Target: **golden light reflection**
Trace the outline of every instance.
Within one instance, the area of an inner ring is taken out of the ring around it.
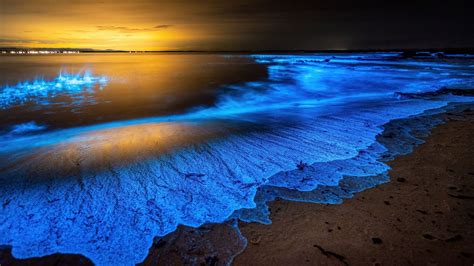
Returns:
[[[159,158],[182,148],[188,148],[209,139],[217,137],[224,132],[216,126],[200,126],[192,124],[174,123],[151,123],[130,126],[118,127],[81,134],[67,141],[40,149],[32,155],[25,159],[16,167],[30,169],[39,175],[67,176],[67,173],[82,171],[98,171],[112,167],[125,165],[129,163],[142,161],[148,158]]]

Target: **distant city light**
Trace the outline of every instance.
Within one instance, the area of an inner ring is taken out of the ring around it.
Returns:
[[[9,50],[11,51],[2,50],[1,53],[4,54],[8,54],[6,53],[13,54],[37,54],[75,54],[80,53],[80,51],[70,50]]]

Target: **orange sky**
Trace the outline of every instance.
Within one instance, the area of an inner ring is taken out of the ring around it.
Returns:
[[[198,15],[206,10],[200,5],[187,3],[180,1],[115,1],[107,0],[103,1],[83,0],[60,1],[48,0],[1,0],[0,46],[31,47],[59,47],[134,50],[172,50],[213,49],[213,39],[226,37],[219,34],[219,28],[211,26],[216,23]]]

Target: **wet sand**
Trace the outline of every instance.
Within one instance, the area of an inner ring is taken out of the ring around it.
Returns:
[[[328,205],[283,201],[270,202],[272,225],[240,223],[241,233],[250,241],[244,252],[235,258],[234,265],[428,265],[472,265],[474,261],[474,111],[465,111],[459,114],[448,113],[444,116],[448,122],[433,129],[431,136],[409,155],[399,157],[388,163],[393,168],[389,173],[392,181],[357,194],[340,205]]]
[[[241,233],[248,240],[247,248],[233,260],[233,265],[429,265],[473,265],[474,258],[474,110],[468,110],[444,113],[446,123],[434,128],[425,143],[415,148],[412,154],[398,157],[388,164],[393,168],[389,173],[391,182],[364,191],[338,205],[327,205],[277,200],[270,204],[272,225],[240,222]],[[209,224],[199,228],[181,227],[173,233],[157,239],[143,265],[223,265],[229,263],[233,257],[244,249],[245,241],[230,222],[216,225]],[[57,254],[24,260],[13,259],[8,247],[0,251],[0,265],[92,265],[91,261],[80,255]]]

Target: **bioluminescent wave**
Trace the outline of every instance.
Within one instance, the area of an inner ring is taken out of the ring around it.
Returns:
[[[423,61],[397,59],[395,54],[362,54],[358,55],[318,55],[290,56],[256,55],[251,58],[267,67],[268,77],[220,86],[216,89],[213,103],[194,106],[187,111],[86,125],[52,129],[43,121],[28,121],[9,128],[0,138],[0,201],[4,203],[0,216],[0,244],[12,246],[13,255],[20,258],[37,257],[58,252],[83,254],[99,265],[131,265],[144,259],[155,236],[163,236],[175,230],[178,225],[199,226],[208,222],[216,223],[236,218],[246,221],[270,222],[265,203],[277,197],[299,201],[337,203],[353,193],[386,181],[383,176],[389,168],[382,159],[388,148],[376,140],[388,122],[421,114],[425,111],[444,107],[451,102],[474,103],[473,97],[441,93],[442,87],[474,89],[474,62],[468,59],[460,61],[427,60]],[[320,187],[343,188],[345,194],[321,194]],[[264,188],[269,188],[267,194],[257,193]],[[115,85],[111,79],[109,90]]]
[[[93,76],[90,72],[86,71],[78,74],[71,74],[66,72],[62,72],[53,80],[36,79],[33,81],[24,81],[12,86],[5,86],[0,89],[0,105],[3,110],[13,105],[25,104],[32,101],[38,104],[42,104],[44,105],[51,104],[51,99],[60,95],[66,95],[75,98],[75,104],[81,104],[85,98],[79,95],[87,93],[89,94],[93,93],[95,89],[101,89],[109,82],[106,76]]]

